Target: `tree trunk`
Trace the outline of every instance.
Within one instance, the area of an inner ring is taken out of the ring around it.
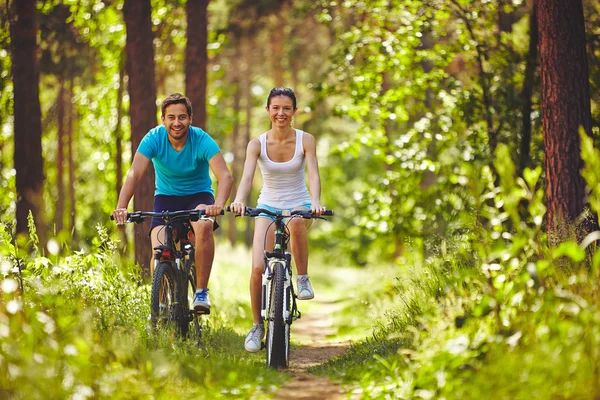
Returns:
[[[271,60],[273,71],[273,77],[275,86],[284,86],[284,68],[282,61],[285,56],[285,50],[284,48],[287,35],[285,33],[285,26],[279,23],[275,23],[272,25],[271,48]],[[285,12],[283,9],[278,9],[272,19],[274,21],[281,21]]]
[[[64,229],[64,210],[65,202],[64,179],[64,151],[65,125],[66,110],[65,103],[66,99],[65,92],[65,80],[62,74],[59,77],[59,92],[57,102],[57,129],[57,154],[56,158],[57,174],[57,197],[55,215],[55,227],[58,234]]]
[[[31,211],[38,228],[44,226],[42,205],[43,201],[43,183],[44,179],[42,149],[41,108],[39,98],[39,65],[36,53],[37,49],[36,41],[38,29],[38,20],[35,0],[19,0],[12,3],[15,12],[10,19],[10,29],[12,60],[12,71],[14,90],[14,163],[16,174],[16,190],[17,194],[16,215],[16,234],[28,233],[28,215]],[[41,240],[44,232],[39,230]]]
[[[526,65],[523,86],[521,95],[522,103],[522,130],[520,148],[519,168],[521,176],[523,171],[528,165],[531,159],[530,152],[530,148],[532,132],[531,120],[532,104],[532,97],[535,80],[535,74],[537,59],[538,36],[536,3],[533,1],[532,7],[529,18],[529,33],[530,35],[529,48],[526,60]]]
[[[130,111],[132,152],[136,151],[144,135],[152,128],[156,126],[156,90],[154,78],[154,55],[150,0],[125,0],[123,10],[127,33],[126,46],[126,70],[129,78],[128,85],[128,90],[130,98]],[[135,261],[148,273],[152,251],[148,234],[150,226],[150,220],[141,224],[135,224]],[[154,175],[153,167],[148,172],[141,180],[134,194],[134,210],[150,211],[153,207]]]
[[[198,126],[206,130],[206,101],[207,79],[207,70],[208,58],[207,54],[208,32],[207,26],[208,22],[207,9],[209,0],[188,0],[186,4],[187,20],[187,40],[185,56],[185,72],[186,94],[193,106],[193,120],[194,126]]]
[[[116,191],[115,204],[123,184],[123,132],[121,123],[122,115],[122,104],[125,81],[125,71],[123,66],[119,73],[119,87],[117,91],[117,102],[116,106],[117,110],[117,122],[115,128],[115,139],[116,145],[115,164],[116,172]],[[120,248],[123,252],[128,246],[127,230],[123,229],[119,229],[122,242]]]
[[[252,79],[253,73],[252,68],[254,60],[253,61],[254,47],[254,32],[249,32],[242,41],[243,45],[242,46],[243,56],[245,60],[244,64],[245,68],[243,72],[243,95],[245,99],[245,110],[246,120],[245,122],[243,144],[240,148],[245,155],[244,151],[251,138],[252,105],[253,99],[251,88],[252,88]],[[246,228],[244,234],[244,241],[248,247],[251,247],[253,238],[253,223],[254,218],[246,218]],[[251,188],[246,200],[246,204],[254,205],[254,200]],[[244,160],[244,155],[240,158]]]
[[[77,117],[73,109],[73,103],[71,99],[73,98],[73,81],[72,77],[69,81],[67,96],[69,100],[66,104],[67,106],[66,115],[68,119],[67,122],[67,147],[68,157],[69,181],[68,189],[69,187],[70,221],[70,229],[73,242],[76,234],[75,226],[76,220],[75,174],[75,166],[74,145],[73,147],[74,140],[75,128],[74,121]]]
[[[547,215],[547,228],[549,243],[556,244],[573,237],[573,229],[584,208],[585,182],[580,173],[583,163],[580,154],[579,128],[583,127],[587,134],[591,135],[591,117],[586,44],[582,2],[578,0],[566,2],[557,2],[550,0],[538,0],[537,7],[540,47],[540,66],[542,97],[542,114],[544,135]],[[591,227],[586,224],[576,231],[579,240]]]

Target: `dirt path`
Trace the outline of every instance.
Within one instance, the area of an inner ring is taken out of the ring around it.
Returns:
[[[316,307],[311,307],[310,312],[303,313],[301,318],[292,324],[292,341],[302,345],[292,349],[290,356],[290,366],[289,371],[294,379],[275,392],[274,399],[288,400],[293,399],[340,399],[345,398],[340,387],[329,380],[325,377],[308,374],[307,369],[325,362],[331,358],[343,353],[350,343],[344,342],[328,341],[327,337],[336,333],[333,324],[332,315],[342,307],[333,302],[315,299]],[[304,308],[300,302],[300,309]]]

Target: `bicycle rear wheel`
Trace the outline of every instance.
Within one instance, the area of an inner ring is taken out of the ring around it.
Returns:
[[[179,316],[179,303],[177,297],[176,281],[174,271],[172,264],[165,262],[161,262],[155,269],[152,283],[151,302],[151,321],[157,326],[173,327]]]
[[[266,342],[267,366],[271,368],[288,368],[289,352],[290,326],[288,322],[283,319],[284,305],[284,300],[285,262],[275,262],[272,266],[272,270],[273,274],[270,287],[270,295],[269,308],[267,314],[267,329]]]

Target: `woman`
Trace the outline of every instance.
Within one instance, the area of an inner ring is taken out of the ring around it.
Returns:
[[[242,176],[234,201],[230,207],[232,211],[243,215],[245,207],[243,201],[250,192],[257,162],[261,171],[264,183],[258,201],[258,208],[273,210],[310,209],[315,215],[321,215],[326,209],[320,205],[320,179],[317,160],[315,139],[311,134],[292,128],[292,119],[297,109],[295,93],[289,88],[275,87],[269,94],[266,108],[271,121],[271,129],[249,142]],[[274,234],[273,217],[265,215],[256,217],[253,244],[252,267],[250,286],[251,301],[254,323],[245,340],[245,349],[250,352],[258,352],[261,348],[261,342],[265,332],[260,313],[262,273],[264,268],[263,255],[265,236],[267,241],[267,249],[273,250]],[[291,252],[295,262],[298,274],[297,281],[298,292],[297,297],[301,300],[309,300],[315,296],[307,274],[308,260],[308,238],[307,231],[313,221],[294,218],[289,223]],[[308,179],[310,194],[306,187],[304,171],[305,163],[308,170]]]

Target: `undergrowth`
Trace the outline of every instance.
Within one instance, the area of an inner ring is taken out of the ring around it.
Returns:
[[[523,178],[515,178],[507,148],[500,146],[497,158],[504,163],[496,166],[501,182],[499,186],[493,184],[489,170],[483,178],[486,185],[474,201],[478,216],[476,221],[458,234],[440,238],[430,238],[429,243],[434,250],[423,267],[407,256],[405,265],[400,266],[395,286],[394,305],[379,323],[371,338],[354,344],[345,355],[312,370],[317,373],[327,374],[346,385],[347,389],[362,398],[483,399],[558,399],[567,398],[590,399],[600,397],[600,253],[595,243],[600,239],[600,232],[591,233],[581,242],[565,240],[558,246],[549,246],[542,228],[545,212],[540,181],[541,169],[526,170]],[[600,211],[600,154],[586,137],[582,139],[586,168],[582,173],[592,188],[590,203],[594,212]]]

